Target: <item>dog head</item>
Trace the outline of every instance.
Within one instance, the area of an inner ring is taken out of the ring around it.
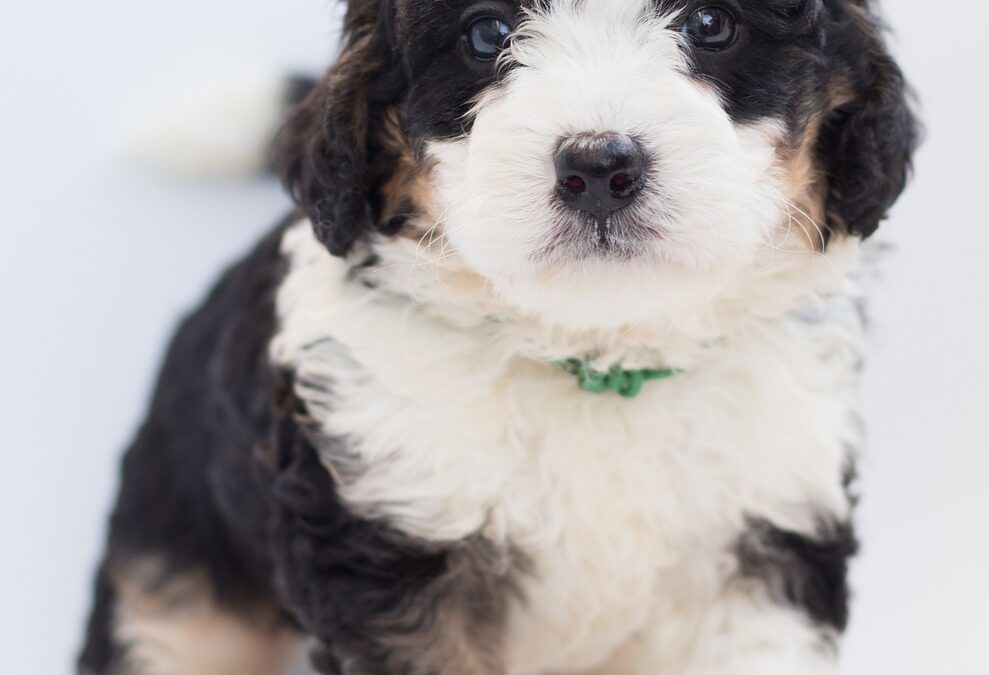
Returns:
[[[350,0],[346,17],[344,50],[338,62],[295,113],[281,136],[281,166],[291,193],[310,216],[318,236],[333,254],[346,256],[358,243],[441,236],[445,255],[455,255],[505,302],[523,311],[588,326],[636,324],[669,303],[700,305],[778,252],[822,252],[834,238],[869,237],[904,188],[917,135],[900,71],[886,50],[880,26],[867,0],[449,0]]]

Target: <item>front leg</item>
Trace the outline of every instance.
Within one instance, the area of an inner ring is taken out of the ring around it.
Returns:
[[[286,389],[277,431],[265,461],[274,513],[271,531],[271,543],[277,582],[285,607],[319,644],[313,660],[318,671],[327,675],[499,675],[504,672],[501,660],[501,632],[509,590],[504,561],[492,545],[479,537],[453,544],[436,544],[413,539],[378,521],[367,520],[350,512],[337,495],[336,484],[314,445],[328,442],[307,432],[303,408]]]
[[[782,606],[769,599],[736,594],[723,600],[715,615],[720,625],[713,627],[708,639],[699,644],[682,671],[675,671],[684,675],[837,675],[839,666],[837,636],[835,631],[814,622],[798,609]]]
[[[822,525],[817,532],[806,534],[784,531],[762,521],[753,523],[731,551],[716,557],[716,564],[688,566],[676,588],[666,595],[649,626],[592,675],[836,675],[839,671],[839,643],[848,619],[847,562],[857,548],[849,525]]]

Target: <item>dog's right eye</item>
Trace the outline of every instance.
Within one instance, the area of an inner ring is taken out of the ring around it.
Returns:
[[[480,61],[494,61],[507,45],[512,28],[506,22],[496,17],[489,17],[477,18],[467,26],[465,32],[467,47],[472,57]]]

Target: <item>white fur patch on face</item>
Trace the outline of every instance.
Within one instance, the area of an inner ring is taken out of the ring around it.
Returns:
[[[739,126],[731,121],[714,89],[690,76],[680,34],[645,0],[563,0],[544,10],[532,10],[505,58],[516,65],[503,82],[484,93],[476,105],[473,131],[464,138],[431,144],[444,231],[452,247],[509,303],[557,322],[582,327],[639,323],[684,306],[707,303],[759,259],[760,252],[775,245],[772,240],[786,215],[776,153],[781,134],[778,124]],[[546,246],[563,225],[556,189],[555,154],[561,140],[579,134],[612,132],[631,136],[644,148],[649,168],[644,189],[630,214],[653,234],[631,256],[579,255],[570,250],[546,256]]]

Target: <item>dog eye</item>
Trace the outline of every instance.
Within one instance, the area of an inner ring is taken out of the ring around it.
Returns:
[[[697,10],[688,19],[681,31],[698,47],[709,50],[725,50],[733,44],[737,35],[737,22],[734,16],[726,9],[715,6],[708,6]]]
[[[465,33],[468,49],[474,58],[481,61],[490,61],[496,59],[506,46],[512,29],[506,22],[495,17],[484,17],[472,21],[467,27]]]

